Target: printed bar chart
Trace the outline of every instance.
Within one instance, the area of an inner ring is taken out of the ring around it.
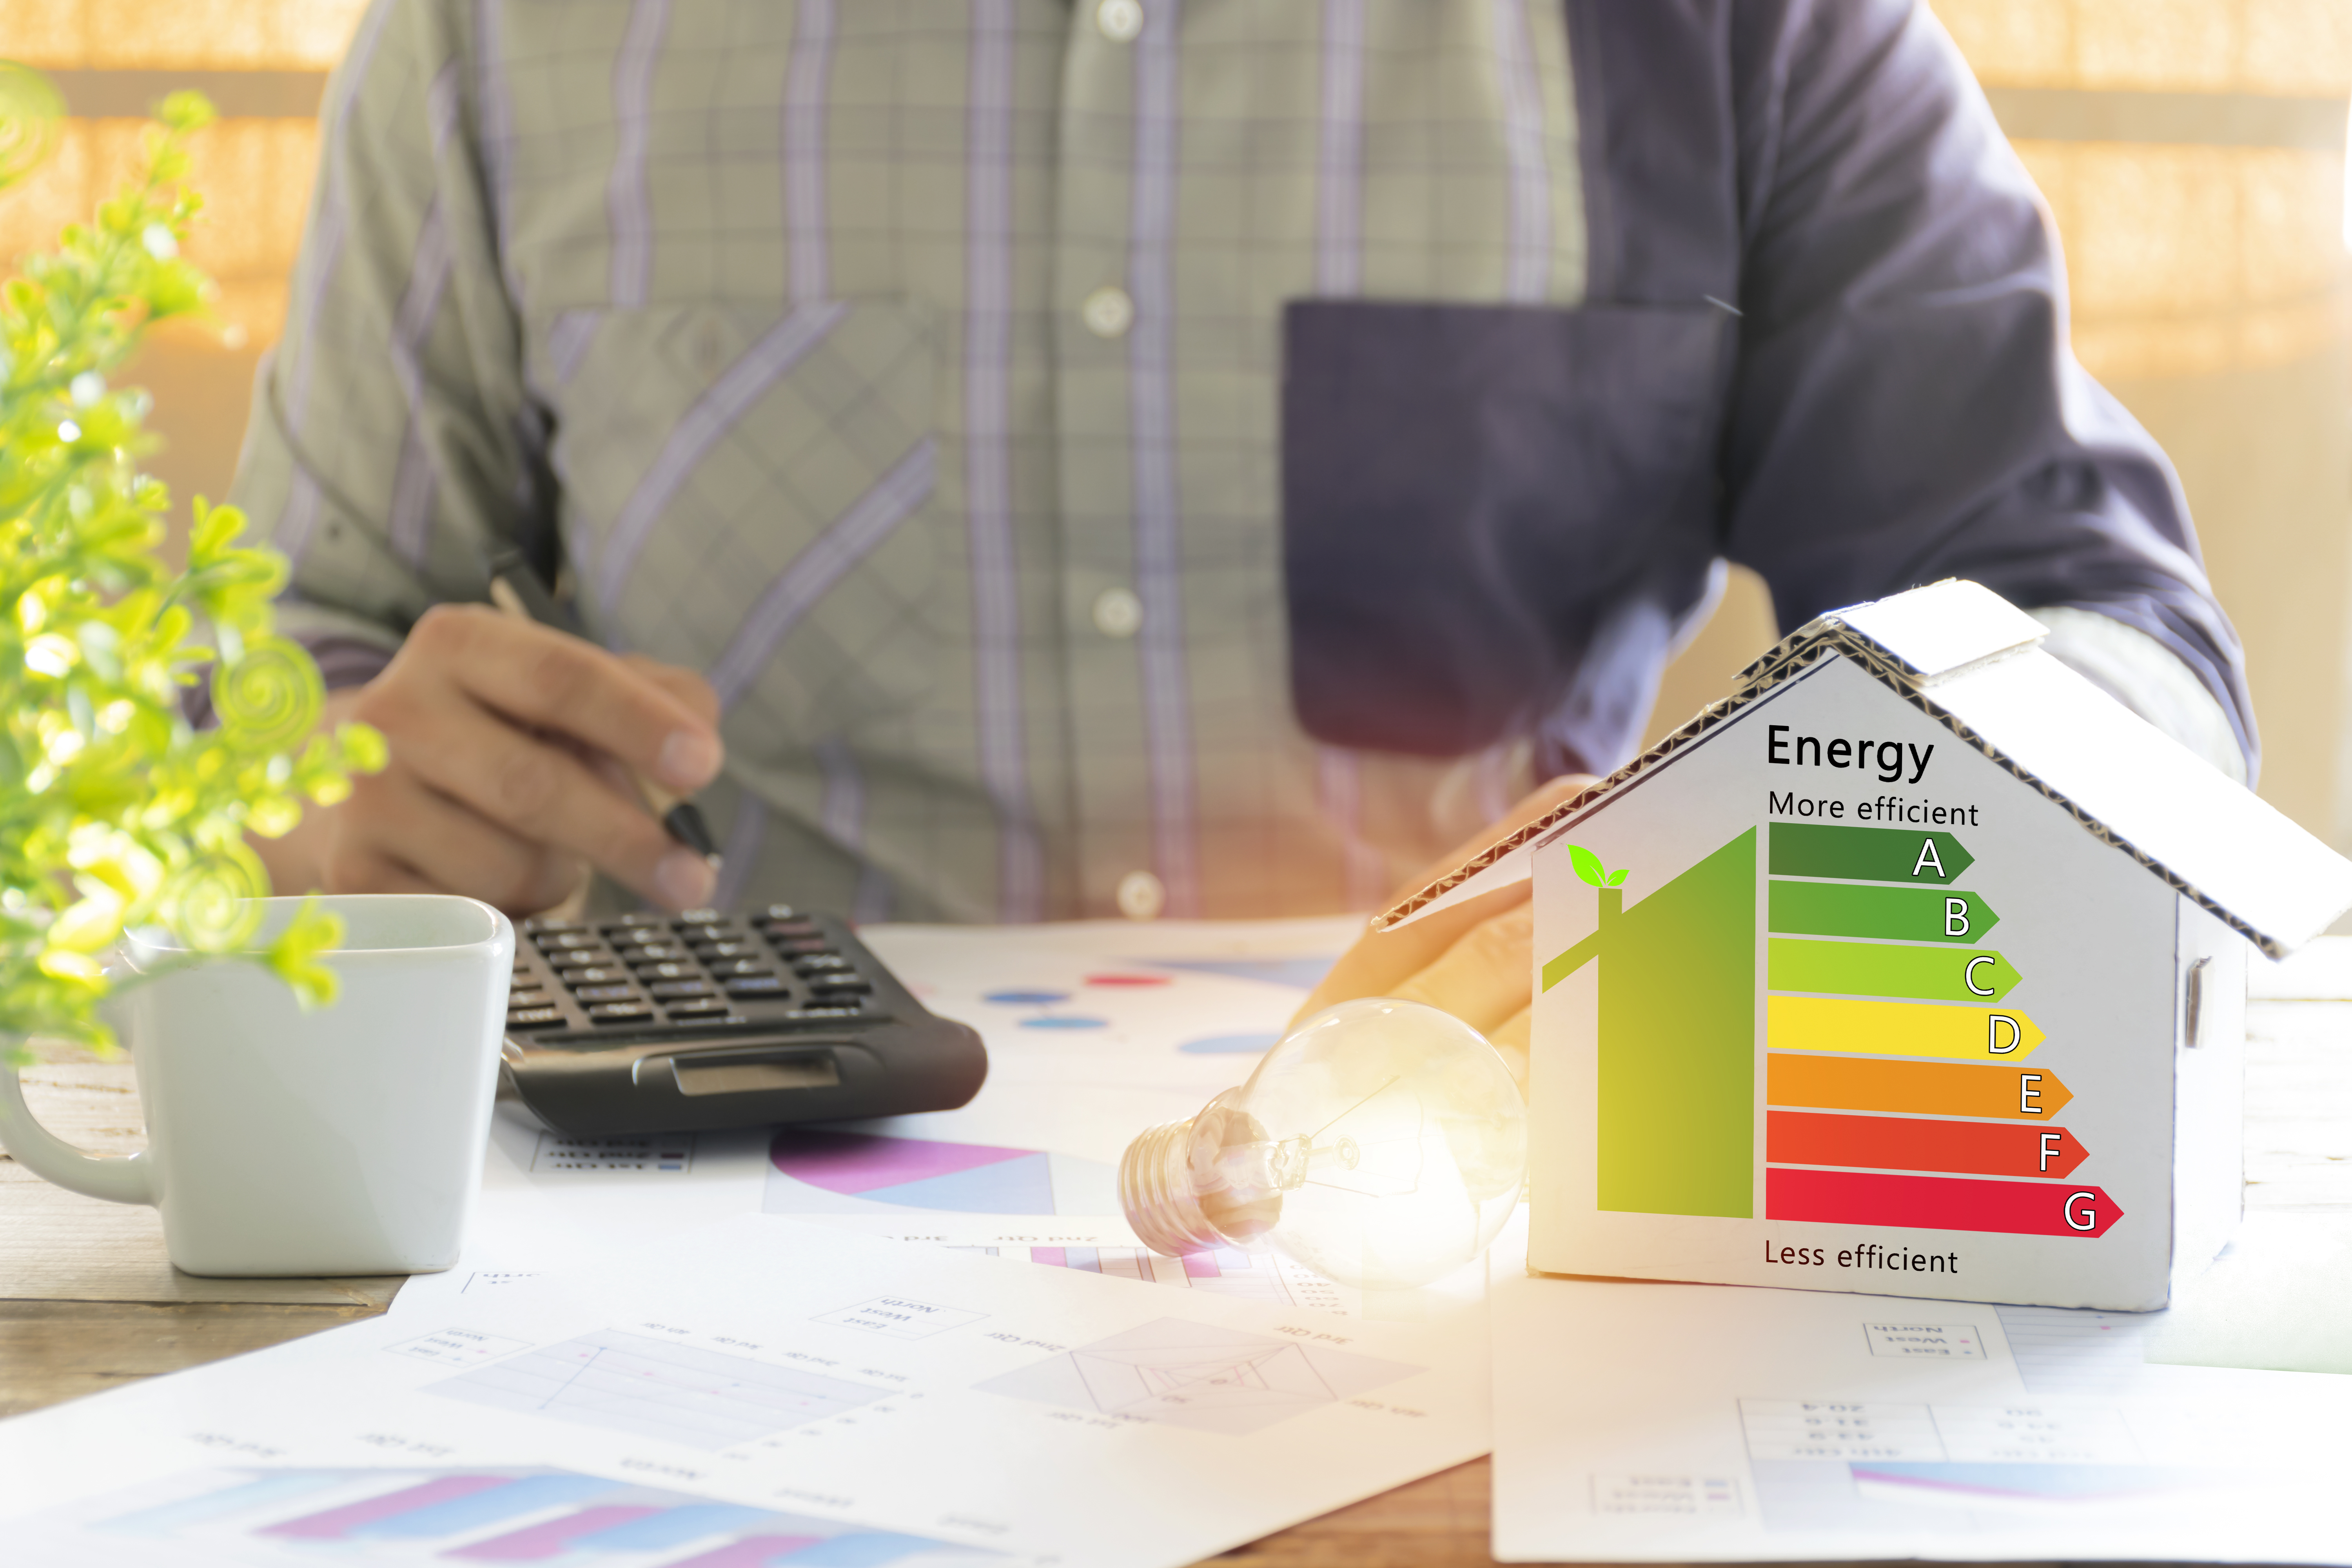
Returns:
[[[2070,1101],[2073,1096],[2056,1074],[2042,1069],[1899,1059],[1880,1060],[1776,1052],[1767,1058],[1767,1102],[1770,1106],[1925,1115],[2045,1121]]]
[[[88,1524],[92,1563],[526,1563],[643,1564],[647,1568],[761,1568],[790,1563],[814,1568],[871,1568],[988,1562],[999,1553],[925,1537],[740,1504],[633,1482],[562,1470],[320,1470],[211,1472],[208,1489],[156,1505],[129,1507]]]
[[[1848,1166],[1885,1170],[2066,1179],[2088,1154],[2084,1145],[2063,1128],[1988,1122],[1853,1115],[1773,1110],[1767,1112],[1767,1161],[1778,1164]]]
[[[1774,1168],[1766,1173],[1768,1215],[1774,1219],[1855,1225],[2095,1238],[2105,1233],[2124,1213],[2103,1188],[2056,1182],[2026,1182]]]
[[[1850,998],[1776,995],[1768,998],[1768,1042],[1770,1049],[1948,1058],[1978,1061],[2015,1061],[2030,1056],[2045,1037],[2023,1013],[1937,1004],[1917,1004]]]
[[[1818,993],[1958,1003],[1999,1003],[2022,977],[2000,952],[1946,946],[1916,946],[1874,942],[1775,938],[1769,941],[1769,986],[1772,991]]]
[[[1975,892],[1953,892],[1942,888],[1885,887],[1868,884],[1773,879],[1769,887],[1769,927],[1774,933],[1874,939],[1900,942],[1980,942],[2000,918]]]
[[[1975,861],[1973,856],[1958,840],[1948,833],[1785,822],[1775,822],[1769,829],[1769,868],[1771,875],[1892,882],[1927,882],[1948,884]]]

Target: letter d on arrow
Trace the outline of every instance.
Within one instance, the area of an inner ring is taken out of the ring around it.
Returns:
[[[1988,1051],[1993,1055],[2008,1054],[2014,1051],[2021,1041],[2021,1029],[2016,1017],[1998,1013],[1988,1014],[1989,1023]],[[2003,1026],[2007,1026],[2007,1037],[2005,1043],[2002,1037]]]

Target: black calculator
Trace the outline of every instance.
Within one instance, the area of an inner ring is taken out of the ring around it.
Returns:
[[[648,1133],[879,1116],[956,1108],[975,1095],[987,1071],[984,1047],[975,1030],[926,1010],[837,917],[773,904],[746,918],[702,909],[679,914],[637,913],[600,921],[530,920],[520,923],[503,1042],[502,1088],[554,1131],[576,1135]]]

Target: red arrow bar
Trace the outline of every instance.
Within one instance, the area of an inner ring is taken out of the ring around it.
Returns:
[[[2124,1213],[2102,1188],[2055,1182],[2012,1182],[1774,1168],[1765,1173],[1768,1219],[2095,1238],[2103,1235]]]
[[[1767,1111],[1767,1160],[1774,1163],[1863,1167],[1893,1170],[2064,1179],[2087,1157],[2087,1150],[2066,1130],[2029,1125],[1830,1114],[1775,1110]]]

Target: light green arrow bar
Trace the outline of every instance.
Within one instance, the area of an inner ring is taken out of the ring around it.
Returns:
[[[1954,1002],[1989,1002],[2001,1000],[2021,977],[2000,952],[1965,948],[1776,939],[1769,940],[1768,969],[1769,990]]]

